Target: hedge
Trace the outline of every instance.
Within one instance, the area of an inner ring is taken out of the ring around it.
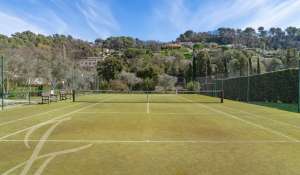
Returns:
[[[298,69],[289,69],[285,70],[257,75],[249,76],[249,101],[258,102],[267,102],[298,103]],[[223,86],[225,98],[228,99],[243,101],[247,101],[247,95],[248,77],[241,77],[237,78],[232,78],[223,80]],[[217,83],[218,87],[221,88],[221,80],[218,80]]]

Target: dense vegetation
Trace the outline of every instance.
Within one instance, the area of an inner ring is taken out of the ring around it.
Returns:
[[[0,35],[0,54],[5,57],[6,69],[6,90],[22,86],[28,86],[38,79],[42,79],[43,83],[58,88],[64,85],[67,88],[94,89],[107,89],[130,90],[151,89],[168,90],[176,88],[186,88],[190,89],[199,88],[193,83],[188,83],[206,77],[221,76],[225,78],[236,76],[254,75],[287,68],[296,67],[299,56],[298,51],[300,47],[300,29],[292,27],[283,30],[279,28],[272,28],[267,31],[262,27],[257,29],[247,28],[243,30],[227,28],[221,28],[213,32],[198,32],[188,31],[178,37],[174,43],[164,43],[156,41],[144,41],[130,37],[110,37],[106,39],[96,39],[93,43],[73,38],[72,36],[57,35],[47,36],[30,32],[15,33],[11,36]],[[104,59],[98,63],[97,68],[84,68],[79,65],[78,61],[89,57],[99,57]]]
[[[201,32],[197,33],[190,30],[185,32],[185,33],[180,35],[177,39],[177,41],[184,42],[212,42],[216,43],[220,45],[228,44],[243,45],[249,48],[283,49],[292,48],[300,48],[300,29],[295,27],[289,27],[284,30],[280,28],[275,28],[273,27],[268,30],[265,30],[264,27],[260,27],[256,30],[250,27],[243,30],[239,29],[227,28],[220,28],[213,32]]]

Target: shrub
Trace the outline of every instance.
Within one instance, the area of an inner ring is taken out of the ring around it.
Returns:
[[[175,85],[177,81],[177,77],[175,77],[165,74],[161,75],[159,75],[158,80],[158,86],[162,87],[165,90],[173,90],[175,89]]]
[[[129,90],[127,84],[120,80],[113,80],[111,81],[110,82],[110,88],[113,90],[123,91],[127,91]]]
[[[110,88],[110,86],[108,82],[106,81],[101,81],[99,84],[99,88],[102,90],[106,90]]]
[[[187,83],[186,88],[191,91],[196,91],[200,90],[200,86],[201,87],[199,82],[193,81],[191,81]]]

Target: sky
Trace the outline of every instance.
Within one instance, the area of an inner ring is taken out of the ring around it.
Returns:
[[[256,28],[263,25],[265,28],[276,27],[280,27],[285,28],[291,26],[300,27],[300,0],[0,0],[0,34],[10,35],[14,33],[29,30],[35,33],[50,35],[55,33],[68,35],[85,40],[93,41],[97,38],[105,39],[110,36],[130,36],[145,40],[173,41],[182,33],[187,30],[193,30],[197,32],[204,31],[213,31],[220,27],[225,27],[240,28],[251,27]]]

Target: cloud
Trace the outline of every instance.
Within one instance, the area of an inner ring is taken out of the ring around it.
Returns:
[[[287,0],[283,1],[277,0],[253,0],[249,1],[241,0],[217,0],[213,2],[209,1],[175,0],[172,1],[164,0],[163,3],[157,4],[153,11],[150,19],[151,23],[151,26],[160,26],[154,30],[151,36],[165,39],[173,39],[175,34],[179,34],[187,30],[191,29],[195,31],[208,31],[217,29],[219,27],[227,27],[244,28],[249,26],[256,28],[260,26],[270,27],[272,26],[285,27],[293,25],[296,26],[300,26],[300,15],[298,12],[300,8],[300,0]]]
[[[62,18],[57,15],[54,11],[48,9],[43,11],[43,13],[38,15],[26,14],[25,16],[31,21],[39,26],[41,26],[46,32],[47,30],[46,34],[58,33],[61,34],[67,34],[71,31],[69,31],[69,26]]]
[[[183,32],[190,29],[197,31],[201,30],[203,31],[215,29],[217,25],[229,19],[233,16],[231,9],[238,6],[237,2],[227,5],[227,9],[219,8],[220,5],[214,4],[214,6],[209,5],[203,6],[203,3],[195,2],[189,6],[188,1],[184,0],[174,0],[172,1],[164,0],[163,3],[157,4],[152,13],[150,20],[150,26],[160,26],[153,30],[150,37],[159,38],[163,40],[167,40],[174,39],[174,35],[178,35]],[[221,4],[224,5],[224,3]],[[234,13],[237,14],[237,12]]]
[[[216,29],[216,28],[221,26],[222,25],[233,25],[237,23],[240,19],[249,16],[254,13],[256,9],[265,4],[266,0],[254,0],[248,1],[240,0],[237,0],[233,1],[227,1],[223,3],[216,6],[207,7],[209,8],[204,12],[206,13],[200,13],[194,17],[192,21],[192,25],[193,27],[198,29],[201,27],[203,27],[209,30]],[[201,7],[197,10],[201,12]]]
[[[176,30],[180,31],[190,29],[198,30],[200,29],[205,30],[209,30],[214,29],[221,24],[225,23],[237,18],[240,18],[254,11],[258,7],[262,5],[267,0],[256,0],[246,1],[242,0],[228,1],[224,1],[217,3],[205,5],[202,3],[195,2],[193,5],[193,9],[186,4],[188,4],[186,0],[176,0],[174,1],[165,1],[164,5],[154,9],[153,18],[157,21],[162,21],[167,23],[173,26]]]
[[[267,27],[272,27],[276,26],[281,27],[287,27],[292,25],[295,26],[300,26],[300,21],[299,17],[300,17],[299,11],[300,7],[300,1],[298,0],[289,0],[281,1],[277,3],[272,3],[272,1],[270,0],[262,6],[260,8],[256,9],[256,12],[254,18],[245,25],[256,27],[263,26],[269,28]]]
[[[104,38],[105,38],[111,35],[120,29],[119,25],[112,12],[109,6],[105,2],[101,1],[89,0],[84,0],[86,1],[81,1],[81,3],[77,3],[76,5],[81,14],[84,16],[86,21],[88,25],[99,37]]]
[[[1,12],[0,13],[0,22],[1,20],[0,27],[0,31],[1,33],[6,35],[10,35],[14,33],[24,31],[29,30],[36,33],[46,33],[43,29],[38,26],[28,22],[24,20],[17,16],[15,16]]]
[[[26,8],[22,9],[17,8],[13,9],[1,5],[0,20],[1,20],[0,27],[0,33],[4,34],[9,35],[16,32],[20,32],[24,31],[29,30],[36,33],[49,34],[58,33],[63,34],[67,34],[69,31],[69,26],[61,17],[57,15],[53,9],[49,8],[45,5],[36,0],[30,0],[27,5],[30,6],[30,9]]]

